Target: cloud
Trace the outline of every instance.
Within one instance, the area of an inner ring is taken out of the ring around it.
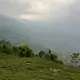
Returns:
[[[42,20],[40,19],[45,20],[52,20],[53,19],[54,20],[58,18],[67,16],[69,13],[68,9],[70,5],[75,1],[73,0],[55,0],[57,1],[51,0],[29,0],[29,5],[30,3],[31,8],[25,10],[25,13],[21,14],[20,17],[20,18],[25,19],[31,20],[32,17],[32,20],[39,20],[37,19]]]
[[[80,0],[76,0],[75,3],[76,4],[73,4],[70,8],[70,15],[67,20],[69,24],[70,23],[75,23],[75,26],[77,23],[77,26],[80,25]]]
[[[71,5],[73,5],[75,1],[76,0],[0,0],[0,13],[1,13],[10,17],[19,18],[19,19],[34,20],[58,20],[59,18],[63,18],[67,17],[70,13],[69,9]]]

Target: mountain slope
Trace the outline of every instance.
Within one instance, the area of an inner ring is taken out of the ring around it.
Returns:
[[[78,68],[68,67],[54,62],[54,61],[49,60],[45,60],[38,58],[40,57],[25,58],[20,58],[14,55],[9,55],[3,54],[5,55],[1,54],[0,55],[0,80],[80,80],[80,68]]]
[[[26,43],[35,51],[39,51],[44,49],[45,50],[47,49],[41,44],[37,42],[37,39],[34,40],[32,37],[34,35],[35,37],[35,35],[32,31],[27,28],[28,25],[26,25],[23,23],[17,20],[6,17],[2,15],[0,15],[0,39],[4,39],[9,40],[15,44]]]

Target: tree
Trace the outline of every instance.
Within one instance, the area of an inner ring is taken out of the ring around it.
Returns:
[[[32,48],[31,50],[27,45],[23,44],[18,48],[20,49],[20,53],[19,56],[25,57],[23,56],[27,57],[30,57],[34,55],[33,50],[32,52]]]
[[[10,42],[11,41],[1,40],[0,43],[0,50],[2,53],[6,53],[9,54],[13,53],[13,47]]]

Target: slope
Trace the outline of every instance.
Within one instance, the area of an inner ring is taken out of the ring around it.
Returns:
[[[45,47],[37,41],[37,39],[34,40],[32,37],[34,35],[35,37],[35,35],[32,31],[27,28],[28,25],[26,25],[18,20],[13,19],[6,17],[2,15],[0,15],[0,39],[10,40],[11,42],[17,45],[22,43],[26,43],[35,51],[46,50],[46,47]]]
[[[4,56],[0,55],[0,79],[3,80],[80,80],[80,68],[66,67],[57,63],[53,62],[54,61],[44,60],[37,57],[29,58],[20,58],[16,56],[10,55],[6,55]]]

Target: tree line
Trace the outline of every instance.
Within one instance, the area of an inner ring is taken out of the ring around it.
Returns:
[[[36,56],[41,58],[44,59],[51,60],[61,64],[63,64],[63,62],[59,60],[58,59],[57,55],[53,53],[52,52],[49,48],[48,52],[40,51],[39,53],[35,54],[33,50],[27,45],[26,44],[22,44],[18,46],[17,46],[13,44],[9,41],[5,40],[0,40],[0,53],[3,54],[1,53],[10,54],[14,54],[19,56],[20,57],[32,57]]]

